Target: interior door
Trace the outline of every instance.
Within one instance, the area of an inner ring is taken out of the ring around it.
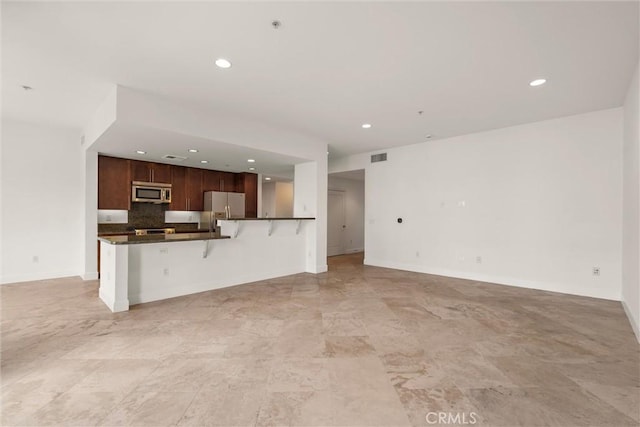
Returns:
[[[328,224],[327,247],[327,255],[330,256],[343,254],[345,253],[344,242],[344,235],[346,227],[345,218],[345,196],[343,191],[328,190]]]

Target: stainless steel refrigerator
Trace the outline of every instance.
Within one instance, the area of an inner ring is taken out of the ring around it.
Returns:
[[[210,191],[204,193],[204,211],[201,216],[200,227],[207,229],[214,230],[216,225],[214,221],[217,219],[245,218],[245,193],[224,192]]]

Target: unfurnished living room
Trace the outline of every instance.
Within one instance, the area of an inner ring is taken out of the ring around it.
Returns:
[[[2,91],[0,170],[0,425],[5,426],[589,426],[640,426],[640,120],[639,99],[640,1],[397,1],[221,2],[4,1],[0,4]]]

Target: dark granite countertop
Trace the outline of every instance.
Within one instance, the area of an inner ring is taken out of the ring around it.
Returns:
[[[264,218],[228,218],[230,219],[222,218],[217,219],[220,221],[261,221],[284,220],[315,220],[315,217],[268,217]]]
[[[230,236],[223,236],[217,233],[201,232],[197,232],[193,233],[160,234],[144,235],[140,236],[125,234],[110,236],[101,236],[97,239],[106,243],[119,245],[120,244],[134,244],[157,243],[161,243],[185,241],[213,240],[218,239],[230,239]]]

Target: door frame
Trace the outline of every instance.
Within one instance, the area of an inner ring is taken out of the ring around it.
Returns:
[[[344,238],[344,232],[346,228],[346,191],[337,189],[328,189],[327,196],[327,212],[329,213],[329,199],[331,194],[338,195],[342,196],[342,216],[343,222],[341,230],[340,239],[340,245],[337,253],[330,254],[329,249],[329,214],[327,216],[327,256],[334,256],[346,254],[346,250]]]

